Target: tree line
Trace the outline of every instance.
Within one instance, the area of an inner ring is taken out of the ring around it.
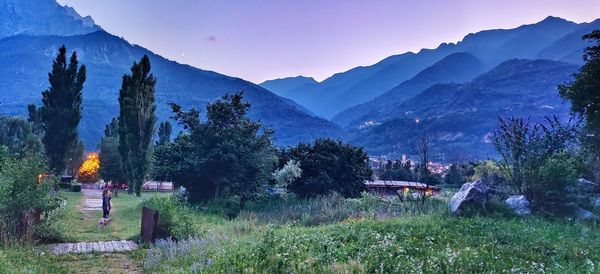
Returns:
[[[247,114],[252,106],[244,100],[243,92],[229,94],[207,105],[205,119],[201,118],[200,111],[194,108],[186,110],[174,103],[170,104],[174,120],[182,129],[172,141],[173,127],[170,121],[158,122],[156,116],[155,88],[157,80],[152,73],[149,56],[143,56],[139,62],[134,62],[129,73],[123,75],[119,96],[119,115],[105,126],[104,134],[98,146],[100,161],[100,178],[115,184],[128,184],[129,193],[140,196],[143,183],[148,179],[174,182],[175,186],[186,189],[189,201],[193,203],[229,197],[237,197],[242,208],[246,202],[277,191],[287,191],[306,197],[336,192],[348,197],[355,197],[365,190],[364,181],[371,177],[367,154],[361,149],[336,140],[320,139],[310,143],[287,148],[278,148],[275,144],[272,130],[249,118]],[[49,171],[54,174],[74,174],[83,160],[84,145],[78,134],[78,128],[83,112],[83,94],[86,78],[86,66],[79,64],[75,51],[67,59],[67,49],[62,45],[53,63],[52,70],[48,76],[50,87],[42,93],[42,106],[30,104],[28,122],[18,118],[5,118],[6,122],[0,124],[5,130],[0,131],[0,141],[8,146],[8,150],[16,154],[24,154],[31,151],[45,156]],[[296,175],[289,174],[291,162],[295,163]]]

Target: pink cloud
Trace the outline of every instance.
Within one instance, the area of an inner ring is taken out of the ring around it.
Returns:
[[[210,43],[215,44],[217,40],[217,38],[215,36],[211,35],[209,37],[204,40]]]

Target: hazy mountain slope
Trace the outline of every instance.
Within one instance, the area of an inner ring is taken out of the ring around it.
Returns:
[[[48,87],[47,74],[51,68],[52,61],[60,45],[65,44],[69,51],[76,50],[80,61],[87,66],[88,75],[84,90],[84,113],[80,129],[81,135],[89,146],[97,145],[105,124],[113,117],[118,115],[118,94],[123,73],[128,72],[133,62],[138,60],[145,54],[149,55],[153,66],[152,70],[157,78],[157,99],[159,120],[166,120],[170,115],[167,103],[174,102],[182,105],[186,108],[193,106],[203,109],[207,102],[214,100],[227,93],[243,91],[247,100],[252,103],[251,117],[259,119],[266,125],[276,130],[276,140],[281,145],[293,144],[323,136],[344,137],[345,132],[335,125],[323,119],[309,116],[297,105],[258,86],[243,80],[196,68],[167,60],[141,47],[132,45],[122,39],[102,31],[84,35],[64,37],[56,36],[44,36],[36,37],[20,35],[0,40],[0,104],[2,113],[17,114],[24,114],[28,103],[40,101],[42,91]]]
[[[21,34],[38,35],[73,35],[84,34],[100,30],[102,29],[95,24],[91,17],[82,17],[73,9],[69,7],[59,5],[55,0],[0,0],[0,38]]]
[[[600,18],[590,23],[583,23],[576,31],[572,32],[551,44],[543,50],[540,55],[540,58],[556,60],[577,64],[583,64],[583,55],[584,49],[590,45],[589,41],[585,41],[581,38],[586,34],[591,33],[593,30],[600,29]]]
[[[556,17],[549,17],[537,23],[506,30],[488,30],[466,35],[463,40],[455,44],[441,44],[437,49],[424,49],[416,53],[407,53],[391,56],[371,66],[355,68],[343,73],[339,73],[320,83],[308,86],[302,86],[291,92],[287,96],[317,114],[330,119],[337,113],[345,109],[371,100],[413,77],[422,70],[430,66],[451,54],[461,52],[467,52],[481,60],[485,68],[489,69],[500,63],[509,59],[516,58],[538,59],[542,56],[542,52],[556,42],[570,34],[586,26],[586,24],[578,24]],[[567,49],[574,52],[582,49],[580,44],[570,44],[573,48]],[[546,55],[547,59],[564,60],[563,56]],[[573,35],[570,39],[580,39]]]
[[[410,145],[420,136],[425,134],[431,138],[432,153],[445,152],[447,159],[466,159],[474,157],[484,158],[494,153],[493,147],[489,142],[488,135],[498,126],[497,115],[529,117],[535,120],[540,120],[547,115],[557,114],[564,119],[568,118],[569,106],[559,96],[556,89],[557,85],[570,81],[573,73],[577,71],[578,66],[561,62],[545,60],[511,60],[501,64],[490,71],[465,84],[449,84],[435,85],[396,107],[397,116],[374,126],[360,128],[356,127],[351,130],[351,140],[354,144],[365,146],[370,153],[379,154],[413,154],[415,149]]]
[[[308,85],[317,84],[318,82],[312,77],[297,76],[295,77],[290,77],[266,81],[258,85],[269,90],[281,96],[285,96],[288,92],[301,86]]]
[[[334,122],[345,127],[351,125],[357,126],[368,122],[373,123],[377,123],[391,116],[395,115],[397,106],[424,90],[438,83],[467,82],[480,74],[484,71],[484,67],[481,61],[474,56],[468,53],[455,53],[450,55],[422,71],[411,79],[404,82],[391,90],[368,102],[347,109],[336,115],[333,119]]]

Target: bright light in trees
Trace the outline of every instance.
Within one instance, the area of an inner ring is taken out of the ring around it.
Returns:
[[[77,181],[84,183],[93,183],[98,181],[98,174],[100,166],[100,161],[99,157],[97,153],[90,153],[79,169],[77,176]]]

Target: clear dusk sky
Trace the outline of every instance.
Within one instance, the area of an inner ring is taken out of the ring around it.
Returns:
[[[511,28],[540,21],[549,15],[561,17],[574,22],[589,22],[600,18],[600,0],[399,0],[393,1],[381,0],[186,0],[57,0],[62,4],[73,6],[82,16],[91,15],[97,23],[110,33],[124,37],[132,43],[141,45],[169,59],[259,83],[265,80],[296,75],[311,76],[318,80],[322,80],[334,74],[358,66],[370,65],[390,55],[427,48],[434,48],[443,42],[457,42],[468,33],[495,28]]]

